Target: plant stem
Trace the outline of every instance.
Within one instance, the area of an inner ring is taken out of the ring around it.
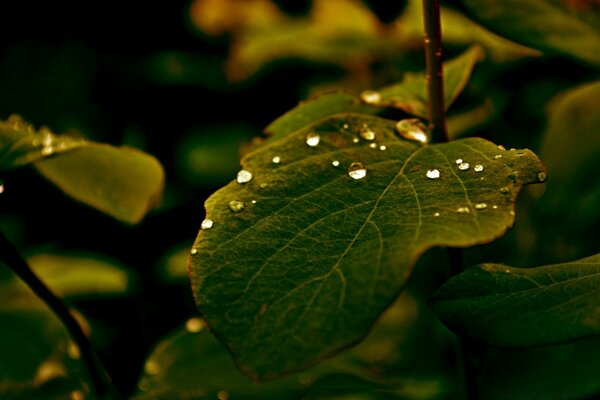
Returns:
[[[448,142],[448,138],[446,126],[445,115],[442,55],[442,40],[440,12],[440,5],[439,0],[423,0],[424,22],[424,40],[426,60],[426,78],[428,94],[429,108],[429,126],[433,142]]]
[[[86,365],[92,385],[92,389],[99,399],[105,399],[118,398],[116,390],[87,337],[79,324],[62,301],[55,295],[50,290],[34,273],[19,252],[5,236],[0,231],[0,262],[5,264],[20,278],[25,282],[28,286],[58,317],[64,325],[74,341],[79,348],[82,360]]]

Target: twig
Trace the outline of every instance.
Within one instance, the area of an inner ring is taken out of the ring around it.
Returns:
[[[87,368],[93,389],[99,399],[109,399],[118,398],[116,390],[92,346],[79,324],[62,301],[55,295],[50,290],[34,273],[19,252],[5,236],[0,231],[0,261],[10,268],[14,273],[26,283],[29,287],[58,317],[64,325],[74,341],[80,349],[81,357]]]
[[[426,61],[426,77],[429,105],[429,126],[433,142],[449,142],[448,138],[445,117],[442,53],[442,38],[440,16],[440,5],[439,0],[423,0],[424,22],[424,38]]]

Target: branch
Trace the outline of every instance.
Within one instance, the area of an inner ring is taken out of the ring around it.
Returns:
[[[80,349],[81,357],[87,368],[93,389],[94,393],[101,399],[117,398],[116,390],[92,346],[81,327],[63,302],[55,295],[50,290],[33,272],[19,252],[5,236],[0,231],[0,261],[10,268],[15,274],[25,282],[28,286],[58,317],[64,325],[74,341]]]
[[[426,60],[426,79],[428,92],[429,108],[429,126],[433,142],[449,142],[448,138],[445,117],[442,53],[442,40],[440,16],[440,7],[439,0],[423,0],[424,20],[424,40]]]

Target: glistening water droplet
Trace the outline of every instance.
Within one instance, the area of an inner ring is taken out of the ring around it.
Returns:
[[[433,217],[439,217],[440,215],[440,213],[439,212],[435,212],[433,215],[435,216]]]
[[[378,148],[382,151],[385,151],[387,149],[386,145],[382,145]]]
[[[360,141],[359,138],[356,137],[352,139],[353,143],[358,143]]]
[[[484,169],[483,165],[479,164],[476,164],[474,167],[474,171],[478,172],[482,172]]]
[[[396,125],[396,130],[399,135],[405,139],[418,142],[424,144],[429,141],[429,137],[426,131],[426,127],[420,120],[415,118],[405,119],[399,121]]]
[[[510,189],[507,187],[502,187],[501,186],[500,191],[502,194],[506,194],[510,192]]]
[[[459,207],[456,211],[459,213],[464,214],[468,214],[470,213],[470,209],[467,207]]]
[[[464,163],[463,162],[463,159],[459,158],[460,159],[456,159],[455,162],[457,165],[460,164]]]
[[[464,171],[469,169],[470,168],[470,164],[465,162],[464,162],[462,163],[458,166],[458,168],[459,170]]]
[[[500,154],[498,154],[494,156],[494,159],[498,159],[502,158],[502,155]]]
[[[377,145],[376,143],[370,143],[369,147],[374,149],[378,146]]]
[[[374,140],[376,136],[375,132],[370,129],[365,123],[359,130],[359,136],[363,139],[369,141],[370,141]]]
[[[320,135],[315,133],[312,133],[312,132],[307,135],[306,140],[307,145],[311,147],[314,147],[318,145],[320,141]]]
[[[186,330],[191,333],[196,333],[200,332],[203,328],[204,324],[201,318],[195,317],[194,317],[187,320],[185,326]]]
[[[439,170],[435,169],[429,169],[426,173],[427,178],[432,179],[437,179],[440,177],[440,173]]]
[[[542,172],[540,172],[537,176],[539,181],[542,182],[546,181],[547,178],[546,173]]]
[[[340,165],[340,162],[336,160],[334,160],[333,162],[332,160],[332,164],[335,168],[336,167]]]
[[[246,170],[242,170],[238,172],[237,177],[237,182],[241,184],[246,183],[252,180],[253,176],[252,173]]]
[[[282,159],[278,156],[274,156],[272,159],[272,163],[277,164],[279,164],[281,160]]]
[[[207,230],[212,228],[213,226],[213,221],[209,219],[204,219],[201,224],[201,229],[203,230]]]
[[[381,94],[378,92],[371,90],[364,90],[360,95],[361,99],[366,103],[371,104],[376,104],[380,102],[381,100]]]
[[[352,178],[357,180],[361,179],[365,177],[367,173],[367,171],[363,164],[359,162],[355,162],[350,165],[348,169],[348,175]]]
[[[190,254],[193,255],[197,254],[198,252],[199,251],[195,248],[193,248],[190,250]]]
[[[243,211],[245,207],[245,205],[243,202],[235,200],[229,202],[229,209],[234,212],[237,213]]]
[[[477,203],[475,206],[476,209],[478,210],[482,210],[487,208],[488,207],[486,203]]]

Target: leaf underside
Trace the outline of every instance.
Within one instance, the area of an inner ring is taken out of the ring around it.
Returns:
[[[420,254],[434,246],[470,246],[491,241],[503,234],[514,222],[514,201],[522,185],[537,182],[544,168],[535,155],[527,150],[506,151],[483,139],[473,138],[442,144],[423,146],[396,136],[393,121],[363,115],[339,114],[277,140],[270,140],[244,157],[241,165],[255,177],[246,184],[232,182],[211,196],[206,203],[207,217],[214,221],[214,227],[199,232],[190,261],[190,273],[196,302],[214,334],[229,349],[241,370],[256,380],[268,380],[312,365],[359,341],[378,317],[399,294]],[[346,171],[354,162],[362,162],[368,171],[366,177],[355,181]],[[367,140],[354,141],[358,131],[366,126],[376,133],[374,149]],[[315,148],[305,144],[308,132],[319,133],[321,141]],[[231,201],[242,201],[246,206],[240,213],[228,208]],[[455,159],[461,159],[470,164],[469,170],[459,170]],[[431,180],[425,175],[429,169],[437,169],[441,176]],[[277,165],[271,161],[275,155],[282,159]],[[484,171],[473,169],[480,163]]]
[[[484,264],[468,270],[452,279],[443,286],[434,297],[432,304],[434,310],[441,320],[452,329],[501,347],[519,347],[552,344],[573,340],[600,333],[600,254],[573,262],[526,269],[509,267],[496,264]]]

